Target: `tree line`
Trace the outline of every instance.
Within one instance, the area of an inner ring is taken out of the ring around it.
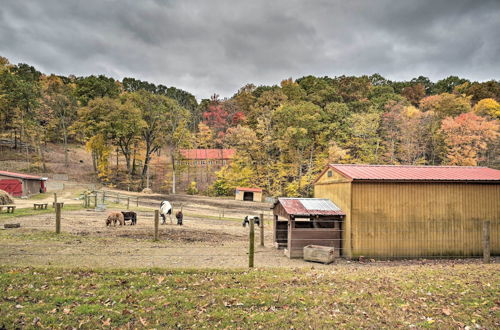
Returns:
[[[434,82],[423,76],[407,81],[391,81],[379,75],[326,77],[307,76],[295,80],[286,79],[273,86],[245,85],[231,97],[223,99],[216,95],[199,103],[190,92],[125,77],[121,82],[102,75],[85,77],[46,75],[26,64],[12,65],[4,58],[0,58],[0,108],[1,134],[12,134],[16,142],[25,142],[34,147],[42,171],[44,166],[44,143],[48,141],[66,145],[71,142],[84,143],[91,154],[96,175],[103,182],[109,181],[112,175],[109,164],[112,150],[117,150],[125,158],[125,168],[118,174],[120,181],[138,188],[144,187],[151,159],[157,150],[165,149],[173,160],[180,148],[232,148],[237,150],[235,160],[217,173],[217,179],[207,193],[217,195],[230,195],[236,186],[258,186],[277,196],[312,196],[312,181],[327,163],[403,164],[422,165],[482,165],[499,168],[500,81],[474,82],[454,76]],[[174,168],[173,173],[184,171],[182,167]]]

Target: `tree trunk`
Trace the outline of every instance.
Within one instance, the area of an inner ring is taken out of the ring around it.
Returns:
[[[172,194],[176,194],[176,173],[175,160],[174,155],[172,150],[171,154],[172,170]]]
[[[145,178],[148,173],[149,161],[150,161],[151,147],[149,142],[147,140],[146,142],[146,152],[144,164],[141,176],[141,187],[144,188],[144,182]]]
[[[63,136],[64,154],[64,161],[66,169],[68,166],[69,168],[69,160],[67,146],[67,134],[66,127],[64,119],[63,118],[62,123]]]

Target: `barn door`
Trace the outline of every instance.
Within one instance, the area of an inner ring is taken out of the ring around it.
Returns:
[[[0,189],[5,191],[11,195],[17,197],[22,196],[22,183],[20,180],[12,179],[3,179],[5,180],[0,180]]]

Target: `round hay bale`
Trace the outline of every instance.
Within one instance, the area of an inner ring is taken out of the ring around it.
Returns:
[[[3,190],[0,190],[0,205],[6,205],[13,204],[14,202],[12,198],[8,193]]]
[[[144,188],[142,191],[142,193],[150,194],[153,193],[152,189],[148,188]]]

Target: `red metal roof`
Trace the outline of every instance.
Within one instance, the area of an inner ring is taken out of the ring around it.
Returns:
[[[329,199],[313,198],[278,198],[278,201],[274,204],[273,209],[278,203],[281,204],[287,214],[292,215],[303,215],[307,216],[322,215],[346,215],[343,211]]]
[[[23,179],[40,180],[46,180],[46,178],[26,174],[3,171],[0,171],[0,175],[5,176]]]
[[[459,166],[410,166],[404,165],[400,166],[396,165],[359,165],[331,164],[330,167],[341,174],[355,181],[435,181],[461,181],[500,182],[500,170],[493,169],[485,167]]]
[[[179,149],[181,155],[186,159],[194,160],[213,159],[231,159],[234,157],[235,151],[234,149]]]
[[[235,189],[240,191],[255,192],[262,192],[262,189],[260,188],[250,188],[242,187],[238,187]]]

